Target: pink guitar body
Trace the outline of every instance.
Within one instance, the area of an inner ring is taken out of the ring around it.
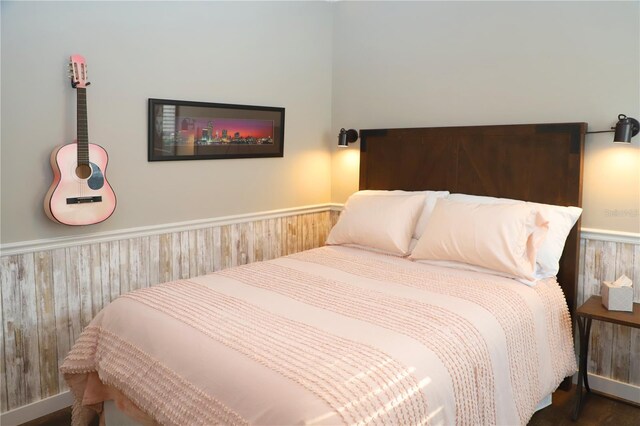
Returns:
[[[78,139],[74,143],[56,147],[50,157],[50,161],[54,176],[53,181],[44,199],[44,209],[47,216],[55,222],[70,225],[88,225],[102,222],[111,216],[116,206],[116,198],[113,190],[107,181],[105,174],[108,161],[108,154],[101,146],[88,143],[88,130],[86,89],[90,84],[87,80],[87,66],[84,58],[80,55],[72,55],[70,59],[70,70],[71,84],[77,93],[77,125]]]
[[[108,159],[107,153],[100,145],[88,144],[88,150],[91,160],[88,166],[91,170],[79,166],[77,160],[77,143],[59,146],[52,152],[50,160],[54,178],[45,198],[44,204],[45,212],[50,219],[66,225],[87,225],[102,222],[111,216],[116,206],[116,196],[105,176]]]

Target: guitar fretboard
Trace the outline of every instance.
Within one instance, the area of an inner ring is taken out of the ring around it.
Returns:
[[[88,139],[88,131],[87,108],[86,88],[77,88],[77,159],[78,165],[89,165]]]

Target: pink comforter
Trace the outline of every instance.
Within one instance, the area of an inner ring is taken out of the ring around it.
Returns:
[[[554,280],[542,281],[532,288],[506,278],[427,265],[345,247],[325,247],[266,262],[256,263],[196,278],[164,284],[123,295],[101,311],[81,335],[61,368],[76,398],[74,424],[85,424],[106,399],[116,399],[120,408],[141,422],[179,425],[244,424],[526,424],[541,399],[553,391],[564,377],[576,371],[569,314],[560,288]]]

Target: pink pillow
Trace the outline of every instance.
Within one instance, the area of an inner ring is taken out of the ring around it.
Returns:
[[[329,234],[326,243],[332,245],[355,245],[395,255],[405,256],[410,252],[409,247],[416,223],[425,203],[426,195],[421,193],[416,195],[398,196],[390,196],[386,193],[377,193],[373,191],[362,191],[354,194],[348,199],[338,221]]]
[[[445,199],[439,199],[430,218],[423,235],[409,257],[414,260],[441,260],[461,262],[532,281],[535,280],[536,254],[546,235],[548,228],[548,223],[536,209],[523,202],[511,204],[483,204],[461,203]]]
[[[562,255],[565,243],[568,235],[582,213],[582,208],[570,206],[566,207],[539,203],[525,202],[529,205],[537,209],[549,223],[549,229],[544,241],[537,254],[536,278],[540,279],[550,277],[555,277],[559,270],[559,261]],[[511,204],[525,201],[519,201],[519,200],[462,194],[452,194],[448,197],[453,201],[482,204]]]

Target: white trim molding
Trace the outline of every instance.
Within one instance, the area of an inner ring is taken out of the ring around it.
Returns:
[[[640,387],[632,384],[620,382],[613,379],[597,375],[592,373],[588,373],[589,382],[590,388],[604,394],[613,395],[617,397],[631,402],[636,404],[640,404]]]
[[[77,236],[53,238],[10,243],[0,245],[0,256],[7,256],[54,249],[126,239],[160,234],[195,230],[215,226],[220,226],[283,217],[329,211],[338,211],[342,209],[342,204],[330,203],[312,205],[290,208],[204,219],[140,227],[86,234]]]
[[[622,382],[620,382],[610,378],[597,375],[592,373],[588,373],[588,379],[591,390],[607,395],[615,396],[617,398],[628,401],[637,405],[640,405],[640,386]],[[578,372],[573,377],[573,384],[577,383]]]
[[[69,390],[61,393],[6,412],[0,414],[0,423],[4,426],[16,426],[39,418],[71,406],[73,402],[73,396]]]
[[[340,203],[325,203],[321,204],[243,214],[187,221],[101,232],[68,237],[62,237],[2,244],[0,246],[0,256],[7,256],[47,250],[133,238],[175,232],[189,231],[214,226],[220,226],[268,219],[327,211],[342,211],[344,204]],[[636,233],[587,228],[581,228],[581,238],[586,239],[635,244],[640,244],[640,233]]]
[[[581,228],[581,233],[580,237],[583,239],[594,240],[623,243],[632,244],[640,244],[640,233],[623,232],[619,231],[607,230],[588,228]]]

